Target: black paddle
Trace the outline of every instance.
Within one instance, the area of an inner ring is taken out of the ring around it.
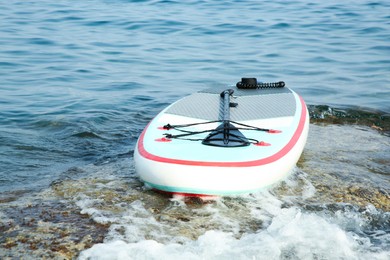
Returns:
[[[231,123],[230,118],[230,107],[234,107],[238,104],[230,102],[230,98],[235,91],[232,89],[225,89],[220,95],[222,99],[223,110],[222,111],[222,124],[220,125],[207,136],[202,142],[202,144],[206,145],[222,147],[234,147],[247,146],[251,144],[246,137]]]

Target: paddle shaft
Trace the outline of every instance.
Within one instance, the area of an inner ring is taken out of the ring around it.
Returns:
[[[224,132],[223,130],[224,136],[224,144],[227,144],[229,141],[229,131],[230,113],[230,97],[234,92],[235,91],[231,89],[227,89],[221,93],[221,97],[223,98],[223,118]]]

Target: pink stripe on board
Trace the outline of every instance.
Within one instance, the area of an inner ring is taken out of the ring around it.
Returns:
[[[203,166],[226,167],[246,167],[263,165],[268,164],[274,162],[278,160],[284,156],[295,146],[299,139],[304,129],[305,124],[306,120],[307,112],[305,103],[302,97],[299,97],[301,102],[301,111],[300,120],[297,128],[294,134],[288,143],[280,150],[276,153],[268,157],[262,159],[242,162],[214,162],[196,161],[176,159],[161,157],[150,153],[145,149],[144,144],[144,136],[147,129],[149,125],[145,128],[140,137],[138,144],[138,150],[141,156],[147,159],[159,162],[174,164],[186,165],[195,166]]]

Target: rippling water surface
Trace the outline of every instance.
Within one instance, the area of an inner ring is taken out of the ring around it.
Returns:
[[[32,257],[98,259],[132,258],[161,259],[387,259],[390,252],[390,46],[390,4],[383,0],[336,1],[312,2],[300,0],[292,1],[148,1],[102,0],[80,1],[11,1],[3,2],[0,11],[0,249],[0,258]],[[266,82],[282,80],[304,98],[309,107],[312,122],[308,144],[292,176],[276,186],[258,193],[232,198],[223,198],[208,204],[169,198],[146,189],[134,174],[132,154],[138,136],[147,123],[168,104],[192,92],[217,85],[233,85],[244,76],[253,76]]]

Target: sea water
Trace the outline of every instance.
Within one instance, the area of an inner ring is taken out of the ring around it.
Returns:
[[[11,0],[0,5],[0,258],[161,259],[389,259],[390,248],[390,4],[385,0],[333,1],[165,1],[161,0],[21,1]],[[174,101],[196,91],[215,86],[232,86],[242,77],[255,77],[264,82],[283,81],[303,97],[309,107],[311,122],[308,142],[299,162],[290,177],[274,186],[256,193],[233,197],[223,197],[209,203],[161,195],[145,187],[135,174],[132,155],[137,138],[148,122],[161,110]]]

